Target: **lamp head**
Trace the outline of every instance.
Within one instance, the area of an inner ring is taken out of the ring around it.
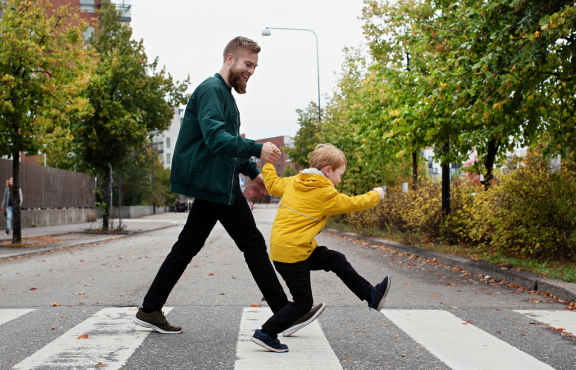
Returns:
[[[264,29],[262,32],[262,36],[271,36],[271,31],[268,29]]]

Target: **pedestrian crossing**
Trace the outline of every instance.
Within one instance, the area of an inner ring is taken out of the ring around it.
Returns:
[[[552,367],[540,361],[500,339],[466,322],[446,310],[383,310],[382,313],[396,325],[421,344],[431,353],[454,370],[478,370],[482,369],[501,370],[552,370]]]
[[[408,336],[410,341],[423,347],[429,355],[441,361],[448,368],[456,370],[467,369],[513,370],[518,369],[549,370],[555,367],[487,331],[470,320],[466,321],[447,310],[398,309],[386,309],[369,318],[375,322],[375,327],[385,326],[379,320],[390,323]],[[110,307],[99,310],[18,362],[7,367],[0,365],[1,369],[35,370],[42,369],[89,369],[103,367],[110,369],[137,368],[125,366],[137,351],[155,351],[155,347],[146,341],[152,332],[131,322],[137,309],[132,307]],[[239,328],[235,346],[236,350],[233,368],[237,370],[258,369],[303,369],[314,370],[327,369],[334,370],[350,368],[345,359],[339,358],[322,327],[323,317],[301,330],[292,337],[280,337],[281,341],[289,346],[290,352],[280,354],[269,352],[250,341],[253,331],[261,326],[272,314],[268,307],[246,307],[237,317]],[[519,320],[535,321],[571,332],[576,332],[576,312],[564,310],[509,310],[509,315],[515,314]],[[7,325],[42,313],[34,309],[0,309],[0,333]],[[165,307],[164,311],[170,320],[169,313],[184,309]],[[167,341],[167,336],[157,334],[153,339],[158,342]],[[382,337],[382,341],[373,345],[385,348],[387,339]],[[390,368],[384,355],[382,368]],[[574,356],[574,352],[564,355]]]

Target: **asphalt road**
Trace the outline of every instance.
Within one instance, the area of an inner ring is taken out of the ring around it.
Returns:
[[[345,254],[358,272],[374,284],[388,274],[392,276],[392,288],[382,312],[371,311],[350,292],[334,274],[321,271],[311,272],[315,302],[326,302],[327,309],[315,324],[303,329],[293,337],[279,339],[290,346],[290,352],[284,354],[268,353],[249,341],[242,328],[258,329],[260,320],[267,317],[266,305],[250,274],[241,254],[219,223],[201,252],[193,260],[172,293],[166,305],[170,322],[185,327],[181,335],[161,335],[132,324],[131,320],[156,272],[181,230],[186,214],[168,214],[159,216],[180,221],[179,226],[67,250],[0,262],[0,369],[222,369],[501,369],[576,369],[576,339],[566,332],[576,332],[576,314],[557,301],[485,278],[377,248],[358,241],[323,233],[318,236],[318,242]],[[264,236],[268,240],[276,209],[254,208],[254,215]],[[87,339],[77,338],[86,333]]]

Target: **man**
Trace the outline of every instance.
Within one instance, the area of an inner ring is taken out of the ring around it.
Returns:
[[[238,173],[249,176],[261,191],[265,190],[263,178],[256,166],[249,158],[255,156],[266,162],[275,163],[280,155],[280,150],[273,143],[260,144],[240,136],[240,116],[231,89],[243,95],[246,91],[247,82],[254,72],[257,65],[260,48],[254,41],[243,37],[236,37],[228,43],[224,51],[224,62],[220,72],[202,82],[196,89],[188,102],[174,152],[171,173],[171,191],[196,198],[186,223],[177,241],[161,266],[134,319],[135,323],[165,334],[182,332],[182,327],[170,325],[161,310],[173,288],[194,256],[200,251],[217,221],[221,223],[243,253],[251,273],[273,312],[278,312],[289,303],[272,266],[263,236],[257,228],[252,214],[239,186]],[[324,309],[324,303],[314,307],[291,327],[290,334],[316,319]]]

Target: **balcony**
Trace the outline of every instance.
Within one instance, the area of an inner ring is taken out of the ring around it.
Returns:
[[[130,0],[116,0],[115,3],[117,10],[120,11],[120,22],[130,22],[131,20],[131,5],[129,1]]]

